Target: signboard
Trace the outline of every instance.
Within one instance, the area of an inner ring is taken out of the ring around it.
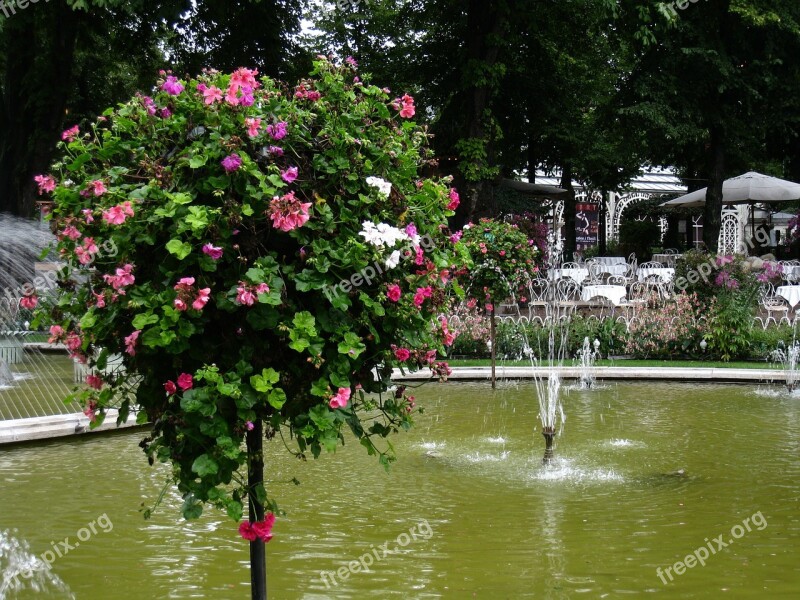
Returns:
[[[576,231],[576,250],[581,251],[598,244],[598,205],[591,203],[578,203],[576,206],[576,219],[575,223]]]

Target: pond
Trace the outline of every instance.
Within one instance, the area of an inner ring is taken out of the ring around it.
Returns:
[[[388,474],[362,448],[352,443],[317,461],[303,463],[288,455],[277,440],[267,445],[270,489],[288,514],[279,518],[267,549],[270,596],[276,598],[598,598],[639,597],[647,593],[679,598],[792,598],[800,586],[800,397],[775,388],[651,383],[607,384],[591,391],[564,391],[567,422],[557,441],[555,464],[545,469],[541,464],[544,442],[539,430],[533,384],[505,382],[494,393],[487,384],[440,384],[423,387],[416,396],[425,410],[413,432],[394,437],[399,459]],[[74,598],[85,600],[160,598],[249,598],[248,549],[225,516],[209,509],[197,522],[179,519],[180,498],[169,490],[154,516],[146,522],[139,511],[153,503],[169,474],[166,466],[149,467],[137,445],[142,433],[125,433],[0,450],[0,545],[52,559],[51,571],[40,592],[6,590],[5,598]]]

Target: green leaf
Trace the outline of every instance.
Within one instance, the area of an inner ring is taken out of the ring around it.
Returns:
[[[173,202],[180,205],[183,205],[191,203],[194,200],[190,194],[182,192],[177,193],[169,194],[166,196]]]
[[[191,245],[178,239],[171,239],[166,245],[166,249],[180,260],[184,259],[191,253],[192,249]]]
[[[133,318],[132,324],[135,330],[142,330],[149,325],[155,324],[159,322],[159,318],[157,315],[150,313],[140,314]]]
[[[80,328],[83,330],[87,330],[92,328],[96,324],[97,320],[97,316],[93,311],[89,311],[81,318],[80,323]]]
[[[272,390],[269,394],[268,398],[268,402],[271,406],[277,410],[280,410],[286,402],[287,398],[286,394],[284,390],[280,388],[277,388]]]
[[[201,454],[193,463],[191,469],[192,471],[201,477],[218,474],[219,469],[219,465],[214,459],[207,454]]]
[[[348,332],[345,336],[344,341],[338,345],[338,353],[347,355],[353,358],[357,358],[362,353],[366,350],[366,346],[361,342],[361,338],[352,332]]]
[[[293,324],[295,328],[300,329],[306,332],[310,335],[316,335],[315,322],[314,316],[310,312],[304,311],[296,314],[293,320]]]
[[[208,156],[205,154],[197,154],[192,156],[189,162],[189,167],[192,169],[197,169],[202,167],[206,165]]]

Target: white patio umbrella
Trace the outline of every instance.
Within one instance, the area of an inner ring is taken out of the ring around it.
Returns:
[[[728,179],[723,182],[723,205],[734,204],[763,203],[774,203],[800,200],[800,184],[755,172],[749,172],[742,175]],[[661,204],[662,207],[682,207],[687,208],[705,206],[707,187]]]

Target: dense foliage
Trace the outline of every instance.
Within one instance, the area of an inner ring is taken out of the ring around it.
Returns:
[[[187,518],[199,516],[204,502],[225,509],[232,519],[240,519],[248,492],[266,501],[265,489],[249,489],[244,474],[250,457],[242,444],[253,423],[264,420],[266,435],[292,438],[299,456],[334,450],[348,428],[365,448],[386,464],[395,457],[380,441],[394,431],[411,427],[415,402],[404,390],[386,394],[392,367],[430,368],[435,375],[447,375],[447,365],[436,359],[453,340],[447,324],[434,319],[445,298],[453,244],[445,222],[458,200],[455,191],[435,180],[417,177],[428,157],[425,131],[410,121],[414,101],[360,81],[352,58],[341,67],[321,58],[311,75],[292,88],[244,68],[227,75],[210,69],[189,82],[163,72],[153,97],[140,95],[101,116],[88,129],[67,129],[51,173],[38,177],[39,191],[55,200],[53,226],[62,258],[68,261],[57,297],[43,316],[51,322],[52,341],[63,341],[74,356],[94,370],[79,398],[96,424],[116,405],[123,420],[134,403],[141,407],[140,420],[153,422],[153,432],[141,444],[151,461],[172,462]],[[108,357],[120,354],[124,369],[107,371]]]

